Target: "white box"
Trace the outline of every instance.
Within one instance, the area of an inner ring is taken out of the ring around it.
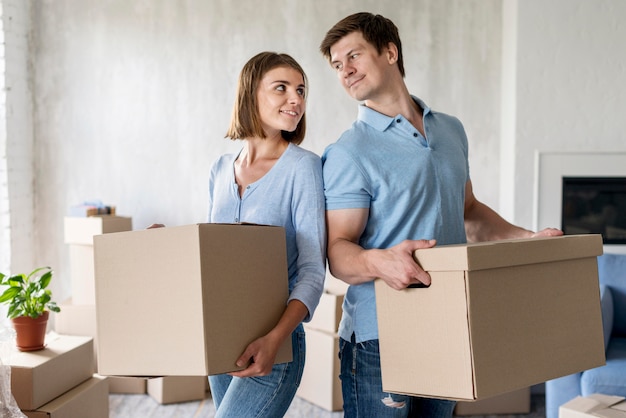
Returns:
[[[329,411],[341,411],[343,407],[342,391],[340,377],[340,362],[338,356],[338,344],[339,336],[334,333],[329,333],[309,328],[305,325],[307,355],[301,383],[297,391],[297,396]]]

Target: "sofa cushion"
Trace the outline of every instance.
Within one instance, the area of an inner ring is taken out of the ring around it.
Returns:
[[[622,336],[626,336],[626,254],[611,254],[607,253],[598,257],[598,270],[600,283],[610,287],[613,298],[614,306],[613,333]]]
[[[626,396],[626,338],[612,338],[610,342],[606,355],[606,365],[585,371],[582,375],[581,382],[581,390],[582,396],[588,396],[594,393],[600,393],[610,395]]]
[[[603,324],[604,342],[605,352],[606,352],[611,335],[613,326],[614,306],[613,303],[613,298],[611,288],[605,285],[600,285],[600,295],[601,309]]]

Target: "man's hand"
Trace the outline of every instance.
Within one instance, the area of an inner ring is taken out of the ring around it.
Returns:
[[[372,268],[378,273],[377,277],[383,280],[388,285],[394,289],[400,290],[414,284],[423,284],[427,286],[431,283],[430,275],[423,270],[418,264],[413,257],[413,252],[418,249],[429,248],[436,246],[436,240],[406,240],[388,249],[382,250],[373,250],[371,261]]]
[[[532,238],[538,237],[542,237],[559,236],[563,235],[563,231],[560,230],[555,228],[546,228],[532,234]]]

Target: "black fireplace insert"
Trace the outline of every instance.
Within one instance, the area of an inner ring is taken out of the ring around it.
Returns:
[[[576,234],[597,233],[602,235],[604,244],[626,244],[626,177],[563,177],[562,208],[562,229],[566,235]]]

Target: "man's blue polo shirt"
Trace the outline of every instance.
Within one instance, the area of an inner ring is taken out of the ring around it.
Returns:
[[[329,145],[322,156],[326,203],[326,210],[369,208],[369,219],[359,243],[364,249],[392,247],[406,239],[436,239],[439,245],[466,242],[464,223],[464,199],[466,183],[469,179],[468,151],[467,138],[461,122],[456,117],[432,111],[420,99],[412,97],[424,110],[424,138],[404,116],[388,117],[363,105],[359,106],[358,118],[348,130],[343,133],[336,143]],[[357,342],[378,339],[374,283],[349,286],[344,302],[339,334],[344,339],[349,341],[353,332]]]

